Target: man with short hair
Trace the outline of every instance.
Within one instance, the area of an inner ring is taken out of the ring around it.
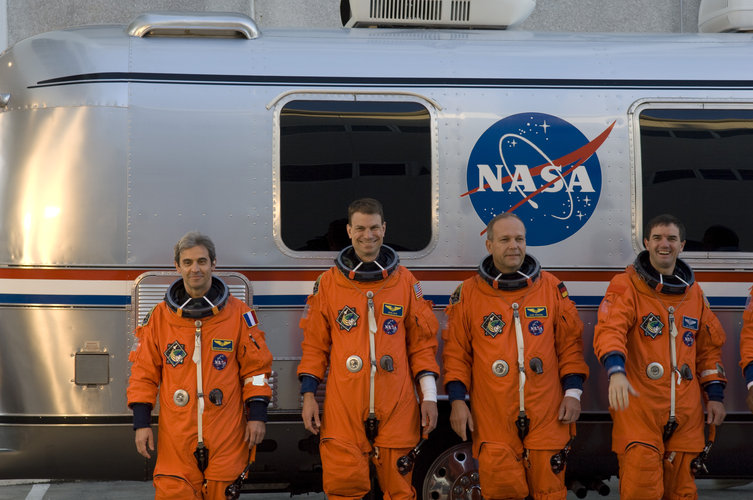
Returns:
[[[235,480],[247,464],[251,448],[262,441],[265,433],[266,411],[271,393],[267,380],[271,372],[272,355],[267,348],[254,311],[230,294],[227,285],[213,274],[216,263],[215,247],[210,238],[197,232],[189,232],[175,245],[175,268],[182,276],[169,287],[164,300],[155,306],[135,332],[139,347],[131,353],[132,368],[127,393],[128,405],[134,412],[135,441],[138,453],[149,459],[154,448],[154,438],[151,426],[151,414],[158,392],[160,406],[158,444],[159,451],[153,479],[157,499],[192,499],[225,500],[225,488]]]
[[[612,279],[600,306],[594,336],[594,351],[609,375],[609,404],[613,421],[612,448],[619,460],[620,492],[621,499],[696,499],[697,495],[692,464],[704,447],[702,388],[708,414],[706,424],[721,425],[726,413],[722,400],[726,380],[721,360],[721,350],[726,335],[695,280],[692,269],[678,257],[685,244],[685,227],[675,216],[664,214],[649,220],[644,233],[644,249],[626,270]]]
[[[397,253],[383,243],[386,226],[382,206],[377,200],[365,198],[355,201],[349,206],[347,232],[352,244],[339,253],[332,268],[320,275],[315,284],[300,325],[303,330],[302,357],[298,370],[303,398],[302,415],[305,427],[314,434],[321,434],[320,448],[323,470],[323,487],[329,499],[360,499],[370,491],[369,460],[374,464],[379,484],[386,497],[392,500],[414,499],[416,494],[411,484],[411,473],[402,475],[396,466],[398,458],[408,453],[418,442],[420,427],[426,435],[437,426],[436,382],[439,370],[436,360],[438,322],[428,301],[423,299],[420,284],[409,271],[400,265]],[[323,382],[328,369],[323,415],[320,422],[318,403],[315,394],[318,384]],[[422,396],[420,406],[416,398],[417,388]]]
[[[473,453],[479,462],[481,491],[486,499],[522,499],[530,496],[536,500],[561,500],[568,496],[564,481],[565,460],[573,434],[571,428],[580,415],[580,394],[589,370],[583,358],[582,323],[563,283],[540,268],[538,261],[526,251],[526,228],[520,219],[512,213],[504,213],[492,218],[487,227],[486,249],[490,253],[480,264],[477,275],[464,281],[454,292],[447,308],[448,324],[443,333],[444,381],[451,405],[451,427],[462,439],[466,439],[466,428],[471,430],[473,441]],[[465,401],[466,391],[470,392],[470,411]]]

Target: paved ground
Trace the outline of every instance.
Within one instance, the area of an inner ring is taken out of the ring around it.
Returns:
[[[0,500],[143,500],[152,499],[154,493],[150,482],[76,482],[54,483],[42,481],[33,482],[25,481],[0,481]],[[750,500],[753,496],[753,483],[745,484],[707,480],[699,480],[699,498],[706,500]],[[240,500],[326,500],[326,495],[317,493],[291,496],[287,493],[263,493],[259,494],[243,494]],[[591,500],[601,499],[610,500],[619,498],[617,481],[613,479],[607,483],[612,490],[608,496],[602,498],[594,491],[589,492],[585,498]],[[577,498],[571,491],[568,495],[568,500]]]

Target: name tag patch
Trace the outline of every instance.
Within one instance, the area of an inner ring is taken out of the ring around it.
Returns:
[[[382,314],[384,315],[396,317],[402,317],[404,313],[404,307],[401,305],[396,305],[387,303],[383,303]]]
[[[233,350],[233,340],[217,339],[212,339],[212,343],[211,350],[215,351],[232,352]]]
[[[533,306],[531,307],[525,307],[525,318],[547,318],[548,316],[547,306]]]
[[[699,320],[695,318],[684,316],[683,315],[682,322],[682,327],[686,329],[697,330],[698,330]]]

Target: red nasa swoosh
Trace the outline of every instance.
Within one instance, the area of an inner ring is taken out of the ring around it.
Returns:
[[[573,165],[563,173],[562,177],[567,175],[590,158],[604,142],[611,132],[616,122],[615,120],[609,127],[593,140],[583,146],[564,156],[551,161],[553,165],[559,167],[567,165]],[[557,178],[543,185],[508,210],[506,212],[513,212],[527,201],[534,197],[548,187],[552,185],[559,179]],[[550,164],[546,163],[535,167],[529,170],[532,176],[539,175],[542,169]],[[476,193],[480,188],[476,188],[460,195],[461,197]],[[511,177],[502,178],[501,183],[503,184],[511,181]],[[488,188],[490,184],[485,184],[483,188]],[[480,234],[485,234],[486,228]]]

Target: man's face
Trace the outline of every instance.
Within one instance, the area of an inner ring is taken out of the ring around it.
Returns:
[[[525,255],[526,247],[526,232],[525,227],[520,220],[513,218],[505,218],[497,221],[492,228],[491,239],[486,239],[486,247],[488,252],[492,255],[495,267],[504,274],[512,273],[518,270],[522,264]]]
[[[685,242],[680,240],[680,232],[678,227],[674,224],[658,225],[652,228],[648,237],[644,239],[644,245],[648,251],[651,264],[656,270],[665,275],[669,275],[673,273],[679,253],[683,250]]]
[[[181,251],[179,261],[176,265],[176,269],[181,275],[183,279],[185,289],[192,298],[199,298],[205,295],[211,287],[212,273],[215,268],[215,262],[210,261],[209,252],[203,245],[198,245]]]
[[[361,260],[365,262],[370,262],[375,260],[382,245],[386,227],[379,214],[368,214],[356,212],[352,214],[350,223],[347,226],[347,232],[356,253]]]

